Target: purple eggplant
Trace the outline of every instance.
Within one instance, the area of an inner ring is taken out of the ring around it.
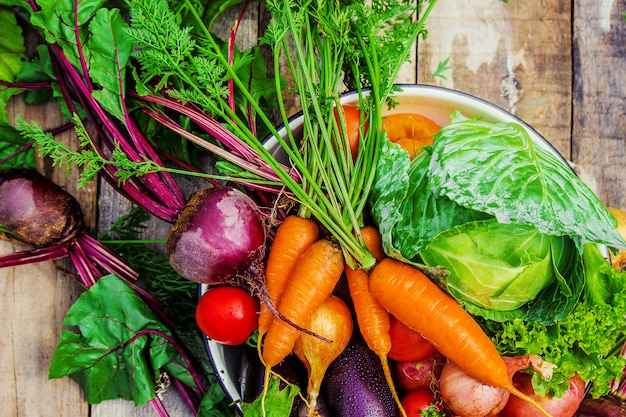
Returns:
[[[385,378],[380,360],[367,346],[363,340],[356,332],[354,337],[341,355],[328,368],[321,392],[330,415],[346,417],[396,417],[400,414]]]

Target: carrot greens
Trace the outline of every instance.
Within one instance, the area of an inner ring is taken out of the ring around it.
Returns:
[[[170,100],[174,99],[196,106],[209,116],[221,121],[227,130],[220,133],[227,137],[231,131],[246,151],[244,157],[261,168],[271,170],[299,203],[340,241],[350,263],[369,268],[374,260],[357,237],[377,157],[376,144],[382,136],[382,109],[390,103],[395,88],[394,81],[402,64],[406,61],[413,43],[424,30],[423,21],[436,2],[429,2],[419,21],[415,22],[417,11],[413,2],[390,2],[374,1],[370,7],[357,3],[268,1],[267,6],[273,17],[260,43],[269,45],[273,50],[277,100],[282,122],[287,125],[289,116],[284,105],[283,90],[283,75],[293,79],[303,114],[303,142],[288,128],[284,138],[278,134],[275,124],[259,104],[257,91],[249,86],[250,78],[241,76],[240,64],[250,58],[246,55],[233,63],[197,13],[190,13],[195,19],[191,27],[180,27],[171,6],[163,0],[144,1],[130,4],[131,25],[127,32],[137,44],[136,58],[143,69],[138,78],[144,95],[148,91],[161,99],[144,96],[147,100],[173,110],[184,111]],[[351,165],[341,138],[342,127],[333,122],[332,110],[339,102],[340,92],[346,88],[342,83],[344,73],[359,89],[360,101],[372,127],[364,136],[364,155]],[[293,175],[270,154],[256,134],[257,122],[275,136],[298,175]],[[278,61],[282,55],[288,58],[290,74],[280,74]],[[233,107],[229,94],[242,101]]]

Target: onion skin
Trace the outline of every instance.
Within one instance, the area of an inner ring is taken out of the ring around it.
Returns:
[[[329,343],[316,337],[302,333],[296,341],[293,351],[305,366],[308,372],[307,399],[309,404],[307,415],[312,416],[317,415],[318,398],[321,385],[327,370],[331,363],[344,351],[350,340],[353,329],[352,313],[346,305],[339,297],[332,295],[314,311],[305,327],[317,335],[324,337],[333,342]]]
[[[457,415],[461,417],[485,417],[496,416],[505,406],[511,394],[504,388],[494,387],[483,383],[468,374],[462,370],[455,364],[449,361],[444,365],[440,379],[440,387],[442,399],[446,406],[452,410]]]
[[[80,205],[76,199],[59,186],[47,178],[35,171],[23,169],[11,169],[0,172],[0,225],[11,232],[10,238],[15,238],[38,248],[64,242],[72,239],[85,228],[82,211]]]
[[[237,274],[246,271],[256,261],[262,259],[265,248],[265,229],[260,210],[254,201],[240,191],[227,186],[218,186],[201,190],[193,194],[178,217],[169,234],[166,245],[166,252],[173,268],[182,276],[192,281],[205,284],[222,284]]]

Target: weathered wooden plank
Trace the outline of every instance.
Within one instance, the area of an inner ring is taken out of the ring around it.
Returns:
[[[82,289],[70,277],[60,271],[51,262],[12,268],[0,269],[0,320],[5,326],[5,337],[0,338],[0,377],[3,382],[3,388],[0,392],[0,416],[30,416],[70,415],[79,417],[88,415],[89,407],[83,402],[80,388],[70,378],[48,381],[48,367],[63,328],[62,322],[67,311]],[[95,217],[96,198],[93,188],[76,190],[77,174],[73,169],[67,177],[64,169],[53,169],[48,161],[41,159],[38,169],[63,187],[81,202],[88,223],[93,224]],[[20,99],[10,101],[8,109],[11,116],[22,114],[27,121],[36,120],[45,128],[54,128],[64,123],[55,104],[26,107]],[[25,245],[14,245],[7,242],[0,242],[0,255],[31,248]],[[77,139],[70,132],[63,134],[63,140],[71,146],[76,146]]]
[[[626,0],[601,1],[589,0],[576,0],[574,4],[574,67],[575,71],[573,101],[573,147],[572,158],[576,165],[578,173],[596,192],[605,204],[626,209],[626,194],[624,190],[626,178],[626,168],[624,156],[626,151],[626,23],[620,15],[626,11]]]
[[[59,272],[50,262],[13,268],[0,269],[0,320],[3,324],[3,336],[0,340],[0,378],[2,385],[0,392],[0,415],[10,417],[88,416],[88,406],[84,403],[79,387],[69,378],[47,380],[49,365],[62,329],[62,322],[68,309],[79,290],[78,285],[64,274]],[[27,245],[14,245],[0,240],[0,254],[28,249]]]
[[[507,4],[500,0],[471,0],[460,3],[454,0],[439,0],[427,22],[429,33],[427,39],[419,43],[418,66],[418,79],[420,83],[438,85],[466,92],[491,102],[515,114],[532,126],[545,137],[566,157],[570,156],[571,104],[571,56],[570,3],[560,0],[512,0]],[[439,64],[448,58],[450,69],[443,72],[444,78],[432,78]]]

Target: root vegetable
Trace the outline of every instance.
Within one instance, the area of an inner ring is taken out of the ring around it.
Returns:
[[[446,361],[445,357],[436,350],[429,356],[419,361],[411,362],[393,362],[393,370],[394,378],[397,383],[398,388],[404,393],[420,388],[431,388],[437,384],[443,367]]]
[[[78,201],[59,186],[37,172],[23,169],[13,169],[0,172],[0,225],[11,232],[11,236],[36,247],[42,247],[70,240],[84,229],[83,215]]]
[[[443,368],[441,375],[440,382],[441,395],[444,403],[457,415],[461,417],[487,417],[496,416],[505,406],[511,394],[504,388],[491,386],[481,382],[468,374],[452,362],[447,362]]]
[[[455,300],[444,292],[418,269],[408,264],[386,257],[378,263],[370,274],[370,290],[377,299],[390,313],[410,327],[421,333],[443,354],[472,376],[486,384],[506,389],[510,393],[521,398],[530,403],[547,416],[552,417],[534,400],[518,390],[513,384],[507,371],[507,367],[493,343],[476,322]],[[420,314],[415,314],[418,307]]]
[[[307,394],[308,406],[307,416],[317,416],[317,411],[319,394],[322,381],[330,364],[341,354],[346,347],[351,337],[353,328],[352,315],[345,303],[335,296],[329,296],[313,313],[309,321],[305,327],[316,334],[329,339],[330,343],[310,335],[302,334],[298,337],[294,346],[294,352],[307,368],[308,374]]]
[[[512,397],[509,391],[502,387],[496,387],[486,384],[471,376],[454,363],[449,361],[445,364],[441,373],[439,384],[442,398],[447,407],[461,417],[486,417],[498,415]],[[540,374],[544,379],[549,380],[552,376],[553,364],[542,360],[539,356],[530,354],[513,357],[502,357],[506,364],[508,375],[512,378],[519,370],[531,368]],[[537,412],[537,416],[542,414],[536,408],[525,401],[519,400],[526,408],[530,408]]]
[[[616,395],[608,395],[603,397],[597,398],[588,397],[584,399],[581,405],[574,416],[578,417],[626,417],[626,399],[619,397]]]
[[[535,394],[533,389],[530,374],[520,372],[514,375],[513,381],[516,387],[542,404],[543,408],[555,417],[570,417],[574,416],[581,403],[585,390],[585,383],[577,376],[572,377],[569,381],[569,388],[563,396],[559,398],[553,398],[549,396],[542,397]],[[528,406],[528,404],[512,396],[501,413],[501,417],[536,417],[540,415],[534,408]]]
[[[253,200],[242,192],[230,187],[217,186],[197,191],[189,200],[177,219],[168,236],[166,247],[166,252],[174,269],[184,277],[195,282],[207,284],[220,284],[239,273],[244,272],[254,264],[262,259],[265,248],[265,229],[259,208]]]

